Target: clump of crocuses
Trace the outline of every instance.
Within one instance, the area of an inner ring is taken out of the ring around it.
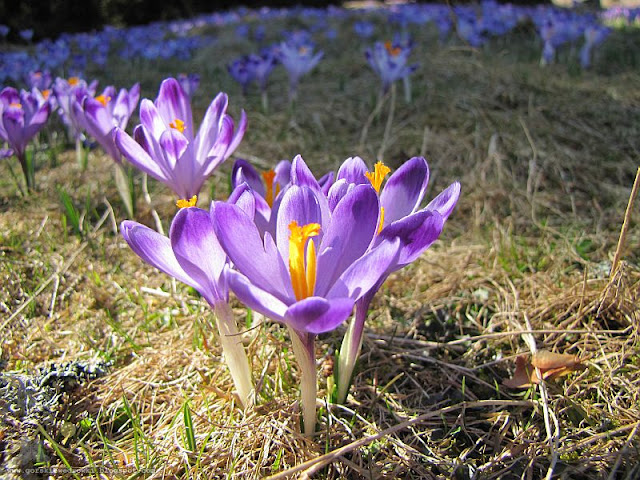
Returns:
[[[11,87],[6,87],[0,93],[0,138],[9,145],[9,149],[3,149],[2,157],[14,155],[18,158],[25,180],[27,191],[32,191],[35,187],[34,158],[27,155],[27,145],[44,126],[49,116],[51,109],[49,101],[34,93],[23,90],[19,91]]]
[[[425,206],[421,206],[429,178],[428,162],[422,157],[413,157],[391,175],[383,187],[389,169],[380,162],[370,170],[359,156],[347,159],[335,175],[329,174],[318,181],[301,157],[297,155],[292,162],[282,161],[272,170],[259,172],[245,160],[237,160],[232,173],[233,191],[228,201],[214,201],[209,212],[187,205],[176,215],[168,238],[138,224],[126,221],[122,226],[123,235],[134,251],[149,263],[197,289],[216,312],[223,348],[241,400],[245,405],[251,403],[251,381],[244,349],[237,337],[238,329],[228,307],[228,294],[231,290],[244,305],[287,327],[301,375],[301,400],[304,433],[314,434],[316,422],[317,381],[315,336],[334,330],[355,314],[348,327],[337,364],[334,399],[341,402],[345,400],[362,339],[367,311],[373,297],[389,274],[412,262],[438,238],[458,199],[461,187],[456,181]]]

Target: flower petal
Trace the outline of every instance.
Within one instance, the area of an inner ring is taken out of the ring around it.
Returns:
[[[396,238],[400,238],[401,246],[397,269],[412,262],[417,258],[438,238],[442,231],[444,224],[444,219],[437,211],[431,210],[423,209],[389,225],[382,230],[378,236],[376,243],[392,241]]]
[[[436,210],[443,218],[445,222],[454,209],[460,194],[461,186],[459,182],[454,182],[437,196],[427,205],[426,210]]]
[[[350,297],[355,301],[364,295],[374,286],[381,283],[388,274],[394,270],[397,265],[402,246],[400,240],[396,238],[382,243],[365,254],[354,262],[345,271],[335,283],[327,295],[327,298],[340,297]]]
[[[205,288],[200,293],[213,305],[218,301],[227,299],[228,295],[227,286],[222,274],[226,261],[226,256],[215,235],[209,212],[195,207],[182,208],[176,215],[172,222],[169,235],[173,251],[178,262],[187,274]]]
[[[302,186],[292,185],[285,193],[277,211],[276,228],[276,244],[283,260],[287,265],[289,257],[289,244],[290,232],[289,225],[295,220],[300,227],[311,223],[317,223],[323,226],[321,212],[317,196],[312,189],[306,186]],[[313,241],[316,242],[316,251],[323,234],[322,230],[317,237],[313,237]]]
[[[284,322],[284,316],[287,310],[287,305],[275,296],[251,283],[245,276],[234,270],[229,270],[228,277],[230,287],[240,301],[248,307],[261,313],[274,321]]]
[[[155,103],[157,110],[164,121],[165,125],[169,125],[177,119],[181,120],[184,124],[185,129],[183,133],[186,138],[190,140],[194,138],[192,113],[189,99],[177,80],[173,78],[168,78],[163,81],[160,87],[159,93]]]
[[[421,202],[427,187],[429,179],[429,169],[426,160],[422,157],[414,157],[406,162],[391,175],[381,192],[380,197],[381,204],[384,209],[385,226],[414,212]]]
[[[345,160],[339,169],[337,175],[336,180],[344,179],[349,183],[360,184],[369,183],[369,181],[364,174],[369,171],[365,162],[358,156],[354,157],[351,157]]]
[[[308,297],[290,306],[286,312],[284,322],[295,330],[302,331],[314,334],[319,334],[333,330],[346,320],[350,316],[355,302],[349,298],[335,298],[331,300],[318,297]]]
[[[265,233],[264,243],[254,222],[239,206],[221,202],[214,202],[211,209],[211,215],[215,232],[220,243],[237,270],[248,278],[251,283],[279,298],[286,303],[290,303],[294,296],[288,271],[270,235]]]
[[[154,178],[164,183],[168,183],[167,175],[163,171],[155,160],[151,158],[145,150],[124,131],[117,127],[113,131],[114,142],[125,158],[133,165],[140,170],[148,174]]]
[[[333,212],[331,221],[320,243],[315,294],[323,297],[340,275],[355,261],[363,255],[372,242],[377,232],[380,208],[377,193],[371,185],[362,184],[357,186],[337,204]]]
[[[133,251],[146,262],[165,273],[190,286],[199,291],[203,289],[197,281],[189,276],[178,262],[172,249],[170,240],[165,236],[160,234],[148,227],[133,221],[122,221],[120,227],[120,231],[125,240]]]

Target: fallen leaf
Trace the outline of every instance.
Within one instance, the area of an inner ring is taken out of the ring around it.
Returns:
[[[541,380],[536,369],[537,367],[543,380],[551,380],[568,374],[574,371],[584,368],[582,361],[579,357],[575,355],[550,352],[545,350],[541,350],[532,355],[521,355],[516,358],[516,368],[511,379],[503,380],[503,385],[509,388],[527,388],[534,384],[540,384]]]

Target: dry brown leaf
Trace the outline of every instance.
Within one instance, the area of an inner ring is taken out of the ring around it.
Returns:
[[[509,388],[527,388],[534,384],[539,384],[541,380],[538,375],[537,368],[544,380],[551,380],[568,374],[584,367],[582,360],[575,355],[555,353],[544,350],[541,350],[532,355],[521,355],[516,358],[516,369],[511,379],[505,379],[502,384]]]

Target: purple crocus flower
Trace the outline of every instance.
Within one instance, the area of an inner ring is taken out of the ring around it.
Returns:
[[[194,93],[198,88],[200,84],[200,75],[196,74],[186,74],[182,73],[177,76],[177,79],[186,94],[189,98],[193,98]]]
[[[47,101],[41,102],[33,93],[22,90],[18,92],[15,88],[7,87],[0,92],[0,139],[8,143],[10,148],[19,160],[25,179],[28,191],[34,190],[35,182],[33,175],[33,169],[29,169],[26,156],[26,147],[30,140],[43,128],[50,114],[51,106]]]
[[[380,162],[375,167],[373,172],[368,172],[366,165],[360,157],[354,157],[345,161],[337,175],[337,179],[329,192],[329,205],[341,201],[342,196],[368,181],[380,195],[381,219],[376,237],[372,243],[374,249],[388,243],[400,242],[399,255],[392,261],[373,287],[357,300],[355,316],[350,324],[342,345],[339,358],[337,401],[341,404],[346,398],[353,369],[361,347],[364,324],[369,306],[376,292],[389,275],[417,259],[441,234],[444,224],[456,205],[460,192],[460,184],[455,182],[437,196],[425,208],[420,208],[429,180],[429,167],[424,157],[414,157],[403,164],[389,179],[383,189],[381,186],[385,176],[390,170]]]
[[[49,89],[51,85],[52,81],[51,73],[47,70],[42,71],[38,70],[39,71],[30,71],[27,78],[30,88],[36,88],[41,91]]]
[[[384,43],[380,42],[376,42],[372,48],[368,48],[365,52],[365,57],[370,66],[380,78],[382,82],[382,91],[387,92],[391,85],[396,81],[407,77],[417,69],[418,65],[407,65],[408,59],[411,53],[411,44],[408,43],[404,45],[396,39],[394,42],[388,41]]]
[[[86,132],[90,134],[102,147],[105,151],[117,164],[121,164],[121,154],[114,142],[112,134],[114,128],[125,129],[129,120],[138,103],[140,92],[140,85],[137,83],[129,90],[122,88],[117,95],[115,87],[109,86],[98,96],[94,97],[89,95],[85,96],[80,103],[73,103],[74,115]]]
[[[215,235],[209,212],[193,207],[181,209],[173,219],[168,238],[141,224],[131,221],[124,221],[120,228],[122,235],[133,251],[146,262],[167,274],[196,289],[210,305],[215,314],[223,351],[242,404],[246,406],[251,403],[252,387],[251,376],[247,357],[238,334],[238,329],[228,302],[227,258]]]
[[[81,131],[85,130],[81,119],[76,118],[75,111],[81,111],[80,105],[85,96],[94,96],[97,88],[98,81],[94,80],[91,84],[87,84],[86,81],[78,77],[72,77],[65,79],[59,77],[55,79],[52,89],[58,109],[58,113],[67,129],[70,137],[75,140],[81,140],[83,136]],[[78,107],[74,110],[73,103],[78,103]]]
[[[140,119],[142,123],[134,129],[134,139],[121,128],[116,128],[113,135],[116,145],[130,163],[168,186],[182,199],[196,201],[194,197],[198,194],[204,182],[217,166],[229,157],[236,149],[243,137],[247,126],[247,118],[243,110],[237,129],[231,116],[227,114],[228,98],[226,94],[220,92],[213,100],[207,110],[199,130],[195,136],[191,107],[188,97],[176,79],[170,78],[162,82],[155,103],[148,99],[143,99],[140,106]]]
[[[591,50],[596,46],[603,42],[607,38],[611,31],[609,28],[598,25],[590,25],[585,28],[584,35],[584,43],[579,52],[580,61],[582,68],[589,68],[591,64]]]
[[[282,193],[286,190],[290,183],[291,162],[287,160],[280,161],[275,168],[259,173],[250,163],[243,159],[238,159],[234,164],[231,176],[231,183],[234,194],[239,195],[243,192],[238,188],[245,184],[254,197],[255,207],[254,220],[262,236],[268,230],[272,236],[276,234],[272,229],[271,214],[273,205],[278,203]]]
[[[233,79],[241,85],[242,90],[242,94],[246,96],[249,84],[254,80],[253,71],[249,68],[248,59],[245,55],[234,60],[229,64],[227,65],[227,69]]]
[[[229,272],[229,285],[236,295],[245,305],[289,327],[297,360],[302,371],[301,387],[304,412],[304,428],[307,433],[313,433],[315,426],[315,407],[316,385],[314,340],[316,334],[331,331],[347,319],[356,301],[376,284],[381,276],[397,259],[399,241],[384,242],[377,248],[369,248],[375,236],[379,220],[380,206],[377,194],[371,185],[358,185],[342,198],[331,211],[319,184],[299,155],[291,165],[291,183],[271,212],[275,235],[265,232],[264,237],[254,222],[254,212],[249,201],[235,204],[215,202],[211,210],[215,231],[219,241],[236,269]]]
[[[289,91],[290,99],[295,99],[297,92],[297,88],[300,78],[315,67],[323,56],[324,52],[320,51],[314,54],[312,43],[301,45],[291,42],[281,42],[278,54],[280,61],[287,71],[289,76]]]
[[[252,54],[247,57],[247,65],[258,85],[261,92],[266,92],[268,78],[274,68],[277,64],[278,60],[272,49],[264,49],[261,54]]]

